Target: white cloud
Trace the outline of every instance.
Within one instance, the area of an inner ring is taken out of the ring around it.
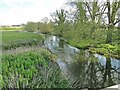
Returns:
[[[40,19],[42,19],[44,17],[50,17],[50,13],[54,12],[57,8],[58,9],[63,6],[63,5],[66,0],[1,0],[0,3],[1,4],[2,2],[4,6],[5,4],[5,6],[0,7],[1,8],[0,11],[1,15],[0,13],[0,25],[16,24],[26,23],[28,21],[40,21]],[[3,9],[6,8],[5,10]]]

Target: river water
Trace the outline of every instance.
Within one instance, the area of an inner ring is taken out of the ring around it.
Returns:
[[[59,38],[55,36],[48,36],[45,42],[45,46],[53,53],[57,55],[57,58],[56,62],[59,66],[63,74],[66,78],[69,78],[72,83],[72,86],[76,88],[83,88],[81,89],[88,88],[103,88],[114,85],[119,84],[120,82],[119,73],[120,75],[120,60],[112,58],[107,58],[101,55],[97,54],[91,54],[86,50],[80,50],[74,47],[62,42],[63,45],[61,47],[61,42]]]

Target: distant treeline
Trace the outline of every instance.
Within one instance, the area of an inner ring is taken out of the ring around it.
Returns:
[[[32,32],[34,32],[47,33],[53,31],[53,23],[51,22],[27,22],[27,23],[24,28],[24,30]]]
[[[11,26],[2,26],[1,25],[0,30],[24,30],[24,27],[22,26],[17,27]]]

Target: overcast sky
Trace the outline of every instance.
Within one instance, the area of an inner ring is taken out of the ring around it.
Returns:
[[[17,24],[26,23],[28,21],[39,21],[44,17],[50,17],[50,13],[54,12],[55,10],[60,8],[63,7],[66,0],[0,0],[0,25],[8,25]]]

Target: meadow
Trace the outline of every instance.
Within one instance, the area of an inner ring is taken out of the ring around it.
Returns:
[[[39,45],[37,44],[42,45],[44,38],[45,38],[44,35],[34,34],[29,32],[15,31],[2,31],[2,49],[5,50],[6,50],[19,47],[24,46],[28,46]]]
[[[24,40],[33,39],[38,39],[36,40],[41,39],[41,36],[38,34],[34,34],[29,32],[15,31],[2,31],[2,43],[6,43],[13,42],[20,40]]]

